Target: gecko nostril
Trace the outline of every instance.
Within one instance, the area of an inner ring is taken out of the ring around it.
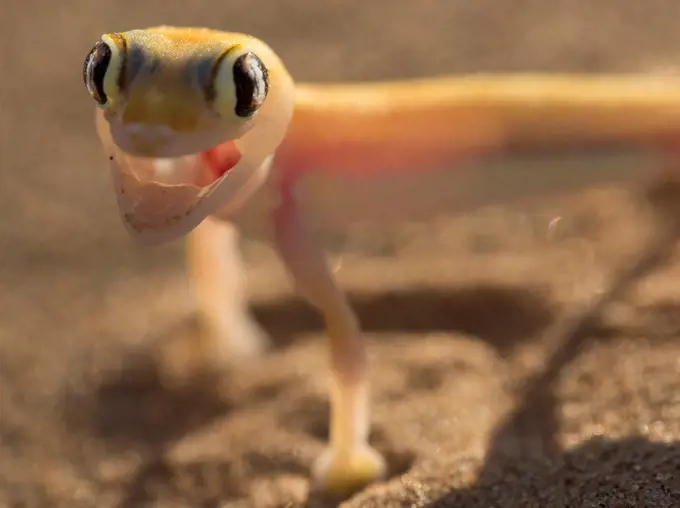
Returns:
[[[140,133],[140,132],[144,130],[144,126],[142,124],[134,123],[132,124],[128,124],[125,128],[126,132],[130,135],[136,135]]]

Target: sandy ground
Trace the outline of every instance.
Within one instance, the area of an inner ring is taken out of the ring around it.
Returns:
[[[100,33],[164,23],[205,25],[254,33],[270,42],[284,58],[297,80],[383,79],[451,72],[529,70],[670,71],[680,56],[680,3],[674,0],[562,0],[374,2],[340,1],[125,2],[25,0],[0,8],[2,70],[0,90],[0,506],[10,508],[275,507],[317,505],[308,495],[307,472],[327,433],[325,346],[318,318],[292,293],[279,265],[265,246],[246,244],[255,314],[276,339],[276,346],[263,360],[233,368],[218,378],[200,376],[184,354],[196,338],[192,299],[183,272],[181,243],[150,249],[133,245],[119,222],[109,179],[92,126],[92,104],[81,83],[82,59]],[[493,207],[447,221],[386,231],[358,229],[333,246],[333,258],[370,337],[375,393],[373,443],[390,458],[392,478],[352,497],[347,507],[680,507],[680,313],[677,283],[680,265],[673,240],[647,241],[658,227],[631,195],[617,189],[599,189],[529,207]],[[565,217],[555,230],[547,230],[551,218]]]

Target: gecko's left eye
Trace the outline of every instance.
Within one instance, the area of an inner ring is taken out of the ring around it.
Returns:
[[[269,78],[267,68],[259,57],[239,46],[235,46],[225,51],[219,56],[214,64],[206,92],[208,100],[217,112],[225,119],[236,117],[243,120],[251,119],[257,112],[263,104],[267,96],[269,88]]]

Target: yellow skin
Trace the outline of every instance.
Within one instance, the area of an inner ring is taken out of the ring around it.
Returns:
[[[344,495],[385,475],[385,461],[368,445],[369,393],[366,347],[358,321],[333,276],[313,233],[343,229],[355,220],[398,220],[429,217],[494,200],[516,198],[630,178],[629,172],[596,171],[588,174],[560,171],[466,169],[461,160],[473,155],[513,149],[626,143],[638,147],[661,148],[680,133],[680,79],[667,77],[633,76],[476,76],[374,84],[295,84],[277,55],[264,43],[248,35],[195,28],[157,27],[104,36],[87,60],[83,75],[91,95],[97,100],[96,126],[109,162],[123,222],[132,236],[149,245],[189,235],[188,262],[202,317],[217,347],[223,347],[231,358],[257,353],[265,344],[265,336],[247,314],[236,242],[236,230],[272,242],[299,291],[323,314],[330,342],[331,404],[329,447],[314,466],[314,480],[327,492]],[[216,177],[201,154],[219,146],[238,149],[239,159],[223,176]],[[237,115],[236,107],[250,106],[249,115]],[[248,71],[237,79],[233,67]],[[239,100],[235,87],[246,82]]]

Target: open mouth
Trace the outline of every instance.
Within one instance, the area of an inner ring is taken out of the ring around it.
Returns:
[[[142,183],[156,183],[164,185],[186,185],[204,188],[213,184],[223,177],[238,164],[241,158],[241,152],[234,141],[229,141],[209,150],[184,156],[167,158],[151,158],[134,157],[127,154],[122,155],[128,160],[128,167],[136,178]]]
[[[261,149],[262,144],[253,142],[243,133],[228,140],[220,139],[220,134],[176,137],[157,150],[150,150],[148,155],[137,153],[124,134],[119,136],[111,135],[117,126],[108,122],[98,110],[96,120],[97,131],[108,160],[120,215],[128,232],[136,241],[148,245],[160,244],[177,239],[189,233],[208,216],[218,213],[226,219],[246,201],[265,181],[269,173],[272,157],[268,150]]]
[[[238,164],[243,160],[242,153],[235,141],[229,141],[206,151],[170,158],[139,157],[128,154],[117,147],[111,147],[109,158],[120,214],[129,233],[144,244],[157,244],[172,240],[186,234],[223,203],[228,203],[231,195],[244,186],[246,180],[247,164]],[[230,179],[232,172],[241,174]]]

